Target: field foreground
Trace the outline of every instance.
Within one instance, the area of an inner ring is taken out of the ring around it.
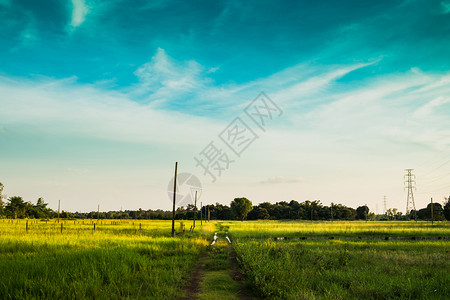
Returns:
[[[407,298],[420,299],[447,299],[450,294],[450,225],[446,222],[432,224],[423,222],[313,222],[274,221],[224,222],[197,223],[194,233],[189,233],[191,221],[176,221],[177,237],[170,238],[171,221],[111,220],[94,221],[90,220],[67,221],[0,220],[0,299],[46,298],[114,298],[171,299],[241,299],[258,298],[281,299],[367,299]],[[210,247],[214,232],[219,233],[217,243]],[[232,244],[227,243],[226,236],[231,239]]]

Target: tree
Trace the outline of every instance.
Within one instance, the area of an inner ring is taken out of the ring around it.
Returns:
[[[266,208],[255,206],[249,213],[247,216],[248,219],[252,220],[265,219],[269,219],[270,217],[270,216]]]
[[[446,220],[450,220],[450,195],[447,199],[446,197],[446,202],[443,209],[443,213]]]
[[[431,207],[432,205],[433,207],[433,220],[440,220],[444,219],[444,211],[441,204],[437,203],[432,203],[434,204],[429,203],[426,208],[420,209],[417,213],[417,217],[422,220],[432,220]]]
[[[50,215],[52,211],[50,208],[47,208],[47,202],[46,204],[41,196],[40,198],[38,198],[36,205],[33,205],[31,211],[32,212],[26,213],[30,216],[32,216],[32,215],[36,218],[48,218]]]
[[[369,212],[369,208],[365,205],[364,206],[360,206],[356,209],[357,219],[366,220]]]
[[[24,218],[26,213],[27,206],[22,197],[16,196],[14,196],[8,199],[9,203],[7,204],[5,208],[7,216],[11,218]]]
[[[231,209],[234,214],[242,221],[252,209],[253,208],[252,203],[251,201],[244,197],[240,197],[242,198],[235,198],[231,203]]]

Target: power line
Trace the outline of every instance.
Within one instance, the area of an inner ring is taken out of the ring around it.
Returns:
[[[428,172],[423,175],[425,177],[433,173],[442,167],[450,162],[450,160],[447,160],[447,161],[435,168],[431,171]]]
[[[427,184],[438,181],[448,176],[449,174],[450,176],[450,173],[445,173],[447,174],[443,174],[443,175],[428,179],[423,180],[423,182],[425,182]]]
[[[435,157],[432,159],[424,162],[418,165],[417,169],[422,169],[422,167],[427,167],[431,166],[431,167],[443,161],[443,160],[450,159],[450,154],[445,154],[445,155],[441,157],[436,159]]]

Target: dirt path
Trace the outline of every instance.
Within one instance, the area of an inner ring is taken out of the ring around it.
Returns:
[[[204,269],[205,261],[206,261],[208,257],[208,253],[205,253],[202,257],[192,273],[191,273],[189,282],[183,289],[184,293],[187,295],[179,299],[182,300],[189,300],[198,299],[197,294],[199,293],[200,289],[200,285],[202,281],[204,274]]]
[[[245,276],[239,272],[238,264],[233,247],[227,242],[225,233],[219,232],[216,238],[217,242],[210,246],[205,254],[200,260],[190,277],[189,283],[183,289],[185,295],[182,299],[217,299],[244,300],[255,299],[245,285]]]

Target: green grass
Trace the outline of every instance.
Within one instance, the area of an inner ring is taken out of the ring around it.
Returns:
[[[355,221],[275,221],[266,220],[266,221],[226,222],[222,222],[222,226],[230,226],[230,234],[236,237],[261,238],[286,237],[306,237],[310,236],[319,237],[330,237],[334,236],[349,237],[400,237],[429,237],[450,236],[450,227],[448,222],[434,222],[434,226],[429,222],[422,221],[418,222],[414,221],[406,221],[404,222],[396,221],[375,222]]]
[[[139,299],[175,299],[183,296],[183,287],[188,283],[190,274],[201,258],[207,253],[198,299],[238,299],[243,287],[232,279],[228,245],[223,237],[226,230],[230,235],[241,268],[247,277],[246,286],[250,286],[258,297],[273,299],[446,299],[450,293],[450,243],[448,239],[420,240],[421,237],[450,237],[450,226],[449,222],[436,222],[434,226],[427,222],[323,222],[291,221],[211,222],[197,227],[193,234],[188,233],[192,222],[184,221],[186,232],[181,234],[181,221],[176,222],[177,237],[170,238],[171,221],[125,221],[104,220],[97,222],[89,220],[55,222],[30,220],[26,231],[26,220],[0,220],[0,299],[83,298],[116,299],[122,298]],[[214,231],[218,231],[220,237],[215,246],[209,246]],[[387,237],[417,237],[417,240],[383,240]],[[275,241],[274,237],[307,237],[307,240],[293,239]]]
[[[391,223],[377,222],[310,222],[248,222],[226,222],[234,239],[234,247],[243,271],[248,275],[249,283],[260,297],[275,299],[385,299],[389,298],[410,299],[447,299],[450,294],[450,244],[448,240],[403,241],[393,240],[385,241],[381,239],[369,240],[359,240],[356,236],[448,236],[448,223],[441,223],[432,227],[422,223],[400,222]],[[273,236],[296,236],[323,237],[323,239],[274,241]],[[332,235],[346,236],[345,240],[325,238]]]
[[[42,222],[32,223],[26,233],[25,221],[0,222],[0,299],[45,298],[49,299],[98,298],[102,299],[119,298],[147,298],[151,299],[176,298],[180,296],[181,288],[188,280],[189,274],[208,245],[206,237],[211,235],[212,226],[203,226],[203,230],[196,230],[195,234],[183,236],[179,233],[175,239],[170,237],[171,221],[120,222],[116,223],[106,222],[97,225],[95,233],[91,221],[64,222],[63,234],[60,230],[60,224]],[[142,229],[139,235],[139,222]]]
[[[208,255],[204,265],[203,276],[198,297],[198,299],[205,300],[214,300],[219,299],[224,300],[228,299],[231,300],[240,299],[239,295],[240,295],[242,287],[232,278],[232,268],[229,256],[230,256],[231,247],[230,247],[225,239],[225,232],[228,228],[220,225],[221,223],[216,224],[216,229],[218,233],[218,238],[216,242],[213,246],[208,246]]]

